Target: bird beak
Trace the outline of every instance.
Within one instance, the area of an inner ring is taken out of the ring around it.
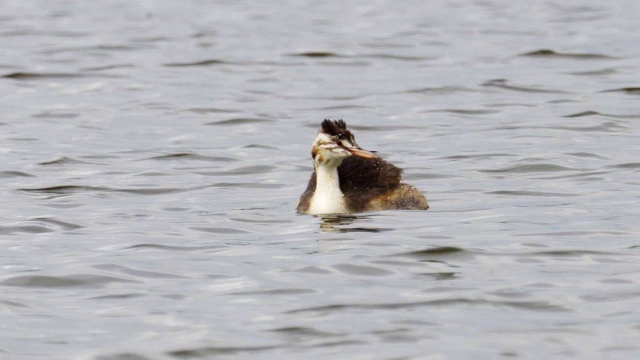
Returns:
[[[378,155],[372,152],[356,147],[352,147],[348,148],[345,148],[354,155],[363,158],[373,159],[379,157]]]

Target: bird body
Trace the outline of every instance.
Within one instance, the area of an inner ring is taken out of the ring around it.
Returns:
[[[353,135],[346,127],[344,120],[324,120],[312,149],[312,155],[314,159],[314,170],[309,181],[307,188],[300,198],[297,208],[297,212],[312,214],[339,214],[396,209],[427,210],[429,206],[425,197],[417,188],[401,182],[401,175],[403,170],[387,162],[374,153],[364,150],[358,146]]]

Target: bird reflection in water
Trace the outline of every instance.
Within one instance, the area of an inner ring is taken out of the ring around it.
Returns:
[[[371,217],[366,215],[329,214],[328,214],[326,215],[317,215],[322,220],[320,224],[320,230],[323,232],[348,233],[353,232],[365,232],[374,233],[392,230],[388,228],[370,227],[357,226],[355,227],[348,227],[351,225],[367,221],[370,221]]]

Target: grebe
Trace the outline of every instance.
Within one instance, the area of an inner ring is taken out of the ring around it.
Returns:
[[[354,135],[346,128],[346,123],[342,120],[333,120],[325,119],[312,147],[312,154],[315,169],[311,176],[307,188],[300,198],[297,207],[298,213],[319,214],[339,214],[396,209],[427,210],[429,206],[425,197],[417,188],[401,182],[401,174],[403,170],[387,162],[374,153],[360,148],[355,141]]]

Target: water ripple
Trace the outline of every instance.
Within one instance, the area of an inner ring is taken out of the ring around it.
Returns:
[[[382,310],[405,309],[409,309],[421,307],[444,306],[449,307],[459,305],[508,307],[532,311],[557,312],[565,312],[570,310],[564,307],[547,302],[539,301],[503,301],[465,298],[449,298],[445,299],[395,303],[359,304],[339,304],[327,305],[303,308],[287,311],[284,313],[291,314],[306,313],[310,312],[315,313],[333,313],[339,311],[377,309]]]
[[[459,93],[464,92],[477,92],[480,90],[465,87],[457,86],[443,86],[439,87],[430,87],[418,88],[405,91],[405,93],[418,93],[430,95],[446,95]]]
[[[314,328],[306,327],[283,327],[269,330],[269,331],[285,335],[291,337],[295,338],[306,337],[314,338],[323,337],[329,337],[340,336],[343,334],[338,333],[323,331]]]
[[[183,112],[190,112],[192,113],[205,115],[215,113],[231,113],[238,112],[238,110],[225,109],[219,108],[213,108],[205,107],[207,108],[193,107],[195,108],[190,108],[183,110],[180,111]]]
[[[114,65],[110,65],[91,67],[84,68],[81,70],[86,71],[100,71],[116,69],[129,68],[135,68],[135,64],[112,64]]]
[[[37,217],[24,221],[22,221],[15,225],[7,224],[0,226],[0,234],[9,235],[7,234],[23,233],[38,234],[59,231],[70,231],[82,228],[86,227],[85,226],[70,222],[61,220],[61,219],[53,217]]]
[[[156,357],[147,357],[136,353],[130,352],[120,352],[122,353],[118,353],[107,355],[100,355],[94,358],[94,360],[149,360],[156,359]]]
[[[155,271],[140,270],[120,265],[110,264],[95,264],[97,265],[92,265],[92,267],[99,270],[115,272],[138,277],[156,279],[185,279],[186,277],[184,276],[166,273],[154,272]]]
[[[105,187],[89,186],[75,185],[60,185],[58,186],[54,186],[38,188],[23,188],[18,190],[27,193],[42,194],[63,195],[67,195],[76,193],[108,191],[112,189]]]
[[[553,50],[547,49],[542,49],[520,54],[519,56],[529,57],[548,58],[555,58],[578,59],[587,59],[585,60],[594,59],[613,59],[613,57],[606,55],[591,53],[567,53],[557,52]]]
[[[77,113],[66,113],[46,112],[42,112],[44,113],[40,113],[32,115],[33,118],[37,118],[56,119],[71,119],[76,118],[81,115]]]
[[[72,287],[80,287],[84,288],[91,287],[102,287],[112,283],[137,283],[137,281],[116,277],[91,274],[73,274],[75,275],[61,276],[52,276],[34,275],[18,276],[9,278],[0,282],[0,285],[6,286],[25,287],[38,287],[49,288]]]
[[[503,153],[473,153],[475,154],[454,155],[443,157],[442,159],[456,160],[471,159],[490,159],[496,157],[511,157],[515,156],[513,154]]]
[[[114,78],[119,76],[111,75],[99,74],[73,73],[57,73],[35,72],[13,72],[7,74],[1,75],[0,78],[3,78],[19,80],[38,80],[61,79],[90,78],[98,77],[109,78]]]
[[[234,234],[246,234],[250,232],[248,231],[242,230],[234,228],[214,227],[190,227],[189,229],[201,232],[217,234],[227,234],[225,235]]]
[[[91,164],[91,163],[71,158],[67,157],[61,157],[56,159],[39,163],[36,165],[47,166],[64,166],[68,165],[85,164]]]
[[[26,193],[52,195],[68,195],[80,193],[91,193],[95,192],[114,193],[125,193],[141,195],[155,195],[179,193],[197,190],[205,188],[205,186],[201,186],[188,188],[171,188],[167,187],[161,188],[113,188],[101,186],[64,185],[56,186],[38,188],[33,188],[29,189],[25,188],[19,190]]]
[[[556,193],[552,192],[527,191],[525,190],[504,190],[502,191],[495,191],[487,192],[487,194],[499,195],[512,196],[524,196],[545,197],[570,197],[579,196],[579,194]]]
[[[307,51],[309,52],[304,52],[291,54],[291,56],[307,57],[316,58],[334,57],[338,57],[341,56],[336,53],[332,52],[320,51]]]
[[[205,188],[204,186],[196,186],[198,187],[184,188],[171,188],[167,187],[163,188],[146,188],[124,189],[112,189],[109,191],[116,192],[133,194],[142,195],[154,195],[171,194],[187,192],[191,191],[198,190]]]
[[[274,122],[274,120],[262,118],[235,118],[219,121],[206,123],[205,125],[225,126],[234,125],[239,125],[254,124]]]
[[[222,182],[219,183],[215,183],[209,186],[215,188],[223,187],[224,188],[236,188],[259,189],[271,189],[282,188],[290,185],[285,184],[278,184],[256,183],[240,183]]]
[[[337,264],[332,267],[344,273],[353,275],[368,276],[381,276],[392,275],[393,272],[376,267],[360,265],[350,264]]]
[[[5,178],[24,177],[35,177],[35,175],[31,175],[31,174],[19,171],[0,171],[0,178]]]
[[[333,52],[321,51],[307,51],[309,52],[294,53],[289,55],[296,57],[321,58],[336,58],[359,59],[385,59],[407,61],[419,61],[429,59],[433,59],[433,57],[400,55],[398,54],[378,53],[360,54],[348,55],[344,55]]]
[[[618,88],[599,91],[603,93],[612,92],[618,92],[625,93],[631,95],[640,95],[640,87],[626,87],[622,88]]]
[[[640,114],[634,114],[624,115],[614,114],[602,113],[597,111],[587,110],[588,111],[584,111],[567,115],[562,116],[568,118],[580,117],[597,116],[599,116],[608,117],[620,119],[640,119]]]
[[[216,245],[194,246],[180,246],[172,245],[150,244],[137,244],[128,247],[125,249],[152,249],[170,251],[194,251],[198,252],[204,250],[222,250],[228,248],[225,246]]]
[[[68,230],[73,230],[77,229],[84,228],[85,226],[70,222],[61,220],[61,219],[53,217],[36,217],[30,221],[34,221],[46,223],[57,226],[63,230],[70,231]]]
[[[275,349],[280,346],[240,346],[236,347],[228,346],[210,346],[208,347],[176,350],[167,352],[166,354],[172,357],[180,359],[202,359],[227,355],[236,354],[260,352],[262,351]]]
[[[198,174],[212,176],[219,176],[240,175],[244,175],[263,174],[268,173],[277,169],[275,166],[263,165],[253,165],[249,166],[245,166],[234,169],[223,171],[217,171],[197,172]]]
[[[466,253],[473,253],[469,251],[462,248],[450,246],[440,246],[426,249],[418,250],[413,251],[396,255],[394,256],[402,256],[419,257],[421,258],[425,256],[431,257],[438,256],[447,256],[455,254]]]
[[[429,110],[425,112],[432,112],[436,113],[440,112],[456,114],[469,115],[481,115],[494,114],[500,112],[496,110],[484,109],[442,109],[440,110]]]
[[[566,73],[570,75],[585,76],[593,76],[612,75],[617,73],[619,72],[615,69],[609,68],[602,68],[604,69],[600,69],[583,71],[568,72]]]
[[[627,131],[628,127],[615,122],[605,122],[599,125],[587,126],[559,126],[561,125],[548,126],[549,129],[564,130],[570,131],[587,132],[616,132]]]
[[[640,169],[640,163],[638,162],[631,162],[627,163],[624,163],[607,166],[608,168],[621,169]]]
[[[212,66],[224,64],[228,64],[228,62],[218,59],[209,59],[207,60],[198,61],[194,62],[174,63],[170,63],[164,64],[164,66],[171,67],[191,67]]]
[[[257,295],[289,295],[312,294],[317,292],[311,289],[295,288],[282,288],[278,289],[264,290],[244,291],[232,293],[230,295],[240,295],[244,296]]]
[[[237,161],[237,159],[229,157],[203,155],[191,152],[182,152],[178,153],[174,153],[146,158],[141,160],[192,160],[214,162],[226,162]]]
[[[551,164],[529,164],[525,165],[520,165],[497,169],[478,170],[481,172],[490,173],[528,173],[547,172],[570,171],[576,171],[576,169],[569,168],[562,166]]]
[[[492,79],[494,80],[489,80],[481,84],[482,86],[499,88],[507,90],[517,91],[521,92],[540,93],[548,93],[565,94],[569,92],[555,89],[548,89],[515,85],[510,85],[506,79]]]
[[[10,235],[18,233],[40,234],[45,233],[54,232],[55,230],[49,228],[44,226],[30,225],[17,225],[13,226],[0,226],[0,235]]]
[[[518,254],[525,256],[539,256],[566,257],[578,257],[598,255],[607,256],[613,255],[618,256],[624,256],[624,253],[620,253],[604,251],[578,250],[549,250],[545,251],[530,252],[525,254]],[[545,235],[559,235],[556,233],[549,233]],[[564,234],[566,236],[574,236],[576,235]],[[580,235],[584,235],[577,232]]]

